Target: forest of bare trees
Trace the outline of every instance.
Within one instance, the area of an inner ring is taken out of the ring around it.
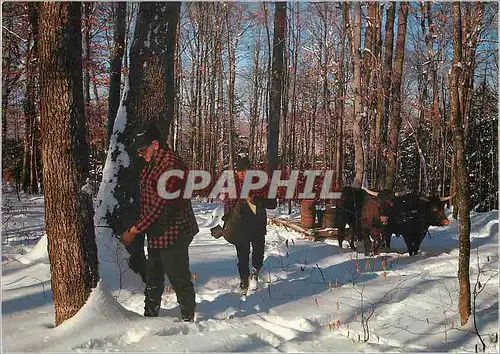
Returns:
[[[159,119],[164,113],[168,118],[159,128],[169,133],[166,139],[195,167],[218,173],[240,152],[248,152],[253,162],[265,164],[267,151],[268,124],[279,120],[277,164],[286,169],[313,165],[334,169],[336,185],[363,185],[378,189],[414,190],[444,195],[454,191],[455,169],[450,112],[450,89],[452,50],[451,30],[452,6],[446,3],[336,3],[290,4],[286,10],[281,44],[284,48],[282,85],[279,90],[271,84],[279,64],[273,57],[276,39],[274,7],[266,3],[185,3],[180,7],[176,35],[157,39],[141,38],[161,46],[177,44],[170,56],[158,57],[168,70],[163,83],[147,77],[140,89],[155,88],[137,119]],[[138,49],[134,27],[139,27],[145,12],[134,3],[94,3],[82,5],[84,95],[93,182],[98,183],[120,95],[116,80],[123,82],[127,74],[136,75],[133,65],[155,65],[151,54],[141,53],[139,63],[133,57]],[[495,101],[497,97],[496,5],[490,3],[462,4],[463,69],[461,75],[460,97],[468,162],[474,167],[472,209],[485,210],[497,206],[496,185],[497,162]],[[4,156],[22,180],[22,189],[34,192],[43,187],[39,147],[39,126],[35,117],[40,110],[36,68],[37,21],[34,6],[22,3],[7,3],[2,6],[5,20],[3,31],[3,108]],[[174,103],[159,114],[162,103],[153,104],[155,94],[164,95]],[[486,153],[476,153],[474,141],[482,141]],[[157,16],[159,31],[169,20]],[[479,117],[478,112],[490,112],[485,116]]]
[[[453,202],[455,214],[498,209],[498,96],[497,3],[400,2],[392,3],[366,2],[352,3],[320,2],[268,3],[206,2],[114,3],[94,2],[52,5],[18,2],[2,3],[2,144],[3,180],[13,179],[24,192],[54,194],[55,180],[51,155],[70,156],[57,162],[71,167],[74,185],[62,180],[67,195],[80,195],[74,187],[88,176],[94,188],[100,183],[107,152],[115,160],[123,149],[135,152],[134,136],[153,120],[165,139],[195,169],[204,169],[216,175],[229,167],[238,153],[247,152],[255,165],[284,170],[313,168],[333,170],[336,189],[347,185],[444,195],[457,193]],[[116,195],[122,209],[108,218],[116,234],[121,232],[136,211],[137,182],[140,169],[135,153],[131,153],[131,167],[119,171]],[[80,243],[91,242],[93,234],[82,231],[89,219],[88,201],[80,196],[80,213],[73,214],[75,230],[55,230],[47,233],[52,241],[59,233],[78,234]],[[84,296],[97,277],[92,251],[83,262],[86,272],[81,284]],[[126,108],[127,122],[114,144],[109,145],[121,103]],[[50,134],[68,135],[69,146],[56,144]],[[48,19],[52,10],[66,14],[56,23]],[[57,315],[59,323],[75,309]],[[466,221],[461,221],[463,235],[468,234]],[[54,106],[65,107],[66,111],[53,111]],[[65,146],[76,156],[66,155]],[[69,45],[77,49],[69,55]],[[59,245],[54,241],[53,253]]]

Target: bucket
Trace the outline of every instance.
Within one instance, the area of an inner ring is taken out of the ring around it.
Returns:
[[[315,201],[313,200],[303,200],[301,204],[301,223],[304,228],[313,228],[314,226],[316,213],[315,206]]]
[[[330,206],[325,209],[325,211],[322,220],[322,228],[335,228],[335,224],[336,208]]]

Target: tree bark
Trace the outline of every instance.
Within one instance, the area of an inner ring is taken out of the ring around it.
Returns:
[[[118,110],[120,99],[121,75],[123,57],[124,53],[125,41],[126,8],[127,3],[123,2],[117,2],[113,4],[114,8],[114,24],[113,47],[110,60],[110,79],[108,104],[107,127],[107,133],[108,145],[110,140],[116,115]]]
[[[36,121],[37,117],[36,100],[36,83],[35,79],[37,74],[36,68],[38,23],[38,4],[34,3],[28,3],[29,34],[29,39],[28,43],[34,42],[29,48],[26,55],[26,86],[24,106],[25,120],[25,128],[23,144],[24,150],[22,174],[22,188],[25,193],[37,193],[38,189],[38,184],[34,177],[36,166],[32,163],[36,154],[37,141],[35,139],[38,126]]]
[[[385,188],[391,190],[395,187],[395,183],[397,170],[397,154],[398,150],[399,134],[401,123],[401,86],[405,47],[406,33],[406,21],[408,13],[408,2],[401,2],[398,15],[398,30],[396,48],[394,63],[394,68],[392,86],[392,97],[393,107],[390,114],[389,123],[389,149],[387,153],[387,164]]]
[[[90,47],[91,43],[90,38],[90,30],[91,26],[90,22],[91,10],[93,6],[93,2],[87,2],[82,4],[84,13],[83,23],[83,89],[84,105],[90,103],[90,53],[91,49]]]
[[[82,90],[81,3],[41,3],[40,8],[40,34],[39,38],[41,102],[42,106],[41,121],[43,174],[45,190],[45,222],[48,241],[48,251],[51,268],[51,282],[55,311],[55,323],[58,325],[75,315],[84,304],[99,280],[97,253],[93,221],[93,207],[90,195],[81,191],[88,173],[88,148],[86,137],[83,94]]]
[[[169,2],[167,9],[167,22],[168,20],[166,39],[166,47],[167,45],[166,56],[165,81],[164,90],[166,102],[166,116],[167,132],[174,121],[175,113],[175,105],[176,91],[177,93],[175,82],[175,61],[177,31],[180,13],[181,2]],[[173,130],[169,133],[173,135],[174,131]]]
[[[129,89],[124,103],[126,107],[127,117],[125,129],[117,138],[117,142],[123,144],[129,156],[129,166],[122,166],[117,174],[117,184],[114,193],[120,207],[108,215],[107,221],[114,231],[115,235],[119,235],[129,227],[131,221],[136,219],[138,215],[138,182],[142,164],[135,152],[140,146],[140,139],[136,139],[138,133],[142,132],[145,126],[152,123],[156,124],[162,138],[160,143],[166,143],[168,134],[168,130],[171,124],[167,116],[167,101],[165,95],[166,56],[167,52],[175,49],[166,47],[167,28],[168,22],[167,16],[172,2],[166,2],[160,3],[140,2],[139,7],[133,42],[130,51]],[[111,152],[114,160],[118,157],[115,152]]]
[[[396,3],[390,2],[387,9],[386,14],[385,41],[385,47],[382,71],[382,96],[379,104],[378,115],[379,113],[378,119],[380,119],[380,129],[375,130],[380,132],[380,136],[375,138],[380,141],[378,153],[379,158],[377,175],[379,176],[377,184],[378,188],[382,189],[385,182],[382,176],[384,176],[385,164],[383,163],[387,145],[387,136],[390,107],[390,99],[393,73],[392,70],[393,57],[394,37],[394,23]]]
[[[361,53],[361,3],[354,3],[354,18],[353,31],[351,45],[351,49],[353,60],[354,72],[353,76],[354,94],[354,114],[353,135],[355,150],[355,176],[353,186],[358,188],[362,186],[364,169],[364,161],[361,130],[362,118],[361,75],[361,62],[362,58]]]
[[[275,7],[274,27],[273,46],[272,69],[271,87],[270,100],[268,134],[267,155],[267,166],[268,170],[273,170],[277,167],[278,161],[278,152],[279,130],[280,115],[283,78],[283,65],[285,45],[286,11],[286,2],[276,2]]]
[[[336,167],[335,178],[336,185],[340,187],[342,185],[343,177],[343,153],[344,155],[343,146],[344,136],[343,131],[344,127],[345,101],[345,82],[344,71],[345,49],[346,36],[348,36],[349,24],[349,5],[346,1],[342,6],[343,29],[341,41],[340,56],[337,70],[338,94],[336,105],[337,132],[336,147]]]
[[[470,265],[470,207],[469,200],[470,196],[467,161],[465,155],[465,138],[462,123],[462,114],[459,90],[459,84],[462,71],[462,27],[460,3],[452,3],[453,25],[453,61],[451,74],[450,93],[451,123],[454,145],[454,152],[456,160],[455,169],[459,222],[459,267],[458,271],[459,289],[459,310],[461,325],[465,325],[471,313],[471,301],[469,271]]]

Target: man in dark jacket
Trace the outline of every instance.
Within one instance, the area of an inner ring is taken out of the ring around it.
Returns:
[[[157,128],[152,125],[141,135],[143,145],[138,154],[145,159],[146,163],[140,177],[140,213],[139,220],[126,232],[122,235],[121,240],[125,245],[129,245],[139,233],[146,233],[148,242],[148,256],[146,270],[145,308],[144,316],[158,317],[164,286],[164,275],[166,274],[177,296],[177,300],[180,306],[182,319],[187,322],[193,322],[195,311],[195,294],[190,274],[188,248],[194,236],[199,230],[190,200],[181,199],[183,194],[187,178],[188,168],[177,153],[172,150],[167,146],[161,147],[159,141],[160,137]],[[175,199],[165,199],[157,193],[157,185],[161,176],[168,170],[184,170],[184,178],[170,177],[166,183],[165,190],[169,193],[180,191],[179,197]]]
[[[258,274],[262,267],[264,259],[265,239],[267,223],[267,214],[265,209],[276,209],[277,203],[275,199],[267,199],[263,191],[259,192],[255,192],[244,199],[230,199],[226,196],[224,203],[224,210],[225,214],[223,218],[225,222],[224,229],[214,234],[215,237],[223,235],[230,242],[234,244],[236,248],[238,261],[238,269],[240,277],[240,290],[242,294],[246,294],[249,287],[253,290],[257,289],[258,285]],[[240,196],[241,186],[244,180],[246,172],[250,165],[248,157],[244,156],[237,158],[235,162],[237,195]],[[252,268],[251,273],[249,268],[250,256],[250,246],[252,249],[252,255],[251,260]]]

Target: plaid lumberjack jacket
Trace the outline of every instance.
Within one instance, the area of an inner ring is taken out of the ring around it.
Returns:
[[[163,149],[159,149],[155,158],[143,168],[140,178],[140,213],[139,220],[135,225],[139,232],[145,232],[148,237],[148,248],[166,248],[175,243],[181,237],[187,237],[192,238],[199,230],[197,222],[190,201],[182,199],[187,178],[188,168],[177,153],[167,147]],[[180,194],[178,198],[169,200],[162,198],[157,191],[157,184],[160,177],[164,172],[173,169],[184,170],[184,178],[170,177],[167,181],[166,191],[172,193],[180,190]]]

